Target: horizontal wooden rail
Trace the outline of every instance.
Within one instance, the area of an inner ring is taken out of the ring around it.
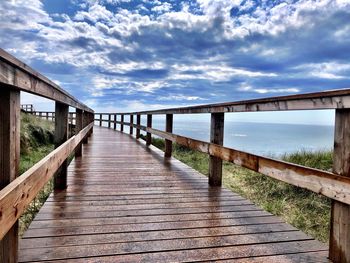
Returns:
[[[198,140],[144,126],[133,124],[133,127],[155,135],[187,147],[219,158],[260,173],[298,187],[301,187],[326,196],[332,199],[348,204],[350,204],[350,178],[342,176],[336,174],[283,161],[265,157],[226,147],[219,145]],[[130,123],[124,123],[124,125],[130,125]]]
[[[31,68],[16,58],[0,48],[0,84],[1,88],[4,88],[6,84],[9,88],[14,88],[37,95],[60,102],[79,109],[83,110],[87,112],[93,112],[93,110],[85,105],[79,101],[56,84],[47,78]]]
[[[0,226],[1,224],[0,233],[0,240],[4,237],[7,232],[21,215],[29,204],[35,197],[44,185],[52,178],[56,171],[82,141],[93,127],[93,123],[91,123],[74,136],[61,145],[27,171],[13,181],[0,191]]]
[[[168,114],[185,114],[208,113],[243,112],[266,111],[278,111],[301,110],[341,109],[350,108],[350,89],[340,89],[338,90],[324,91],[320,92],[301,94],[296,95],[284,96],[266,98],[240,101],[221,103],[200,105],[196,106],[173,108],[157,110],[136,112],[114,113],[115,114],[134,115],[138,114],[142,115],[153,114],[151,115]]]

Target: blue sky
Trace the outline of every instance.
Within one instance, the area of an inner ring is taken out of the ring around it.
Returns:
[[[98,111],[131,111],[239,100],[326,90],[350,87],[350,0],[328,1],[324,0],[282,1],[219,0],[215,1],[201,0],[194,1],[98,0],[43,0],[1,0],[0,5],[0,46],[56,82],[75,96]],[[280,121],[330,123],[333,119],[333,113],[290,113],[288,118],[275,114]],[[35,101],[39,108],[45,108],[49,104],[39,99],[24,95],[23,102]],[[253,115],[240,115],[239,119],[260,118]]]

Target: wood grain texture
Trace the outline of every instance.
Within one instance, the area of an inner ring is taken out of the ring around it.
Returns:
[[[147,128],[152,128],[152,116],[153,115],[149,114],[147,116]],[[149,132],[147,132],[146,137],[146,145],[149,145],[147,146],[151,145],[152,137],[151,138],[151,133]]]
[[[2,89],[0,84],[0,190],[3,191],[12,182],[16,179],[19,174],[20,146],[20,92],[15,90],[6,89]],[[0,262],[17,262],[18,256],[18,221],[14,220],[11,225],[7,228],[5,233],[0,236]],[[2,210],[0,210],[0,220],[4,216]],[[13,205],[12,210],[16,212],[16,207]],[[0,221],[0,229],[3,229],[3,225]],[[3,207],[0,204],[0,209]]]
[[[76,109],[76,117],[75,121],[76,123],[75,128],[75,132],[76,134],[80,132],[83,128],[83,111],[79,109]],[[81,157],[82,155],[82,145],[81,143],[76,147],[75,152],[75,157]]]
[[[56,102],[55,105],[55,127],[54,138],[55,148],[57,148],[62,144],[67,141],[68,137],[68,114],[69,106],[65,104],[59,103],[61,102]],[[66,160],[64,160],[54,176],[54,189],[56,190],[65,189],[67,185],[67,169],[68,165]]]
[[[167,114],[166,116],[166,120],[165,131],[169,133],[172,133],[173,131],[173,114]],[[165,139],[165,149],[164,156],[167,157],[171,157],[172,155],[172,141]]]
[[[350,208],[349,204],[344,204],[333,200],[331,211],[331,227],[329,251],[329,255],[331,260],[336,263],[346,263],[350,262]],[[350,109],[336,110],[335,125],[334,147],[333,168],[333,172],[349,178],[350,176]]]
[[[327,248],[276,217],[262,210],[238,195],[222,187],[208,187],[207,178],[174,158],[164,158],[161,151],[152,146],[146,146],[143,141],[135,141],[131,136],[105,128],[95,127],[95,131],[88,145],[84,145],[84,158],[75,159],[69,167],[68,188],[50,196],[20,242],[20,262],[42,261],[46,260],[57,262],[162,262],[240,260],[242,262],[268,262],[303,262],[302,259],[309,260],[304,262],[328,262],[326,258]]]
[[[140,125],[141,123],[141,116],[142,115],[138,114],[136,116],[136,125]],[[136,139],[139,139],[140,137],[140,129],[136,128]]]
[[[129,134],[132,135],[133,135],[133,119],[134,115],[130,115],[130,123],[129,128],[130,126]]]
[[[0,84],[4,84],[17,89],[54,100],[63,103],[67,104],[73,107],[81,109],[87,111],[92,112],[94,111],[79,101],[56,84],[47,78],[31,68],[8,53],[0,48]],[[4,85],[1,85],[2,89]]]
[[[28,205],[35,197],[40,190],[54,174],[68,156],[73,152],[76,147],[86,135],[91,128],[93,124],[90,124],[77,134],[61,145],[44,158],[37,163],[19,177],[14,180],[0,191],[0,226],[1,224],[0,233],[0,239],[3,237],[20,216]]]
[[[212,113],[211,115],[210,138],[210,143],[222,146],[223,145],[224,135],[224,113]],[[210,155],[209,158],[209,184],[212,186],[221,186],[222,182],[222,158],[216,156]]]

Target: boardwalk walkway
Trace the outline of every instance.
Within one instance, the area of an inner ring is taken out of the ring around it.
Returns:
[[[88,144],[83,147],[83,157],[73,161],[69,168],[69,186],[67,190],[50,196],[20,242],[20,262],[45,261],[60,262],[161,262],[205,261],[264,262],[327,262],[328,247],[312,239],[279,219],[253,205],[251,202],[224,188],[208,188],[207,178],[175,159],[165,160],[162,153],[153,147],[149,148],[128,135],[108,129],[96,127]]]

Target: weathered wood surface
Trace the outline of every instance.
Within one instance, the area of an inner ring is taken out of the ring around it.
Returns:
[[[12,90],[4,89],[6,90],[0,90],[0,193],[9,183],[14,181],[19,174],[20,150],[20,91]],[[18,220],[13,220],[11,225],[8,226],[6,233],[0,236],[0,262],[7,262],[5,263],[17,262],[18,252]],[[2,205],[0,202],[0,232],[3,228],[3,225],[1,221],[2,216]],[[11,209],[14,210],[15,206]]]
[[[79,133],[71,138],[48,155],[20,176],[4,187],[0,192],[0,226],[1,224],[0,233],[0,241],[24,211],[31,201],[33,200],[40,190],[54,174],[55,172],[74,150],[91,128],[93,124],[90,124]]]
[[[68,112],[69,108],[68,105],[63,104],[59,102],[56,102],[55,105],[55,127],[54,138],[55,148],[57,148],[62,144],[67,141],[68,137]],[[67,171],[68,165],[67,161],[64,161],[57,171],[54,177],[54,189],[65,189],[67,185]]]
[[[154,115],[159,114],[185,114],[208,113],[242,112],[269,111],[307,110],[336,109],[341,109],[350,108],[350,88],[345,89],[333,90],[285,96],[272,97],[257,99],[221,103],[200,105],[156,110],[136,112],[131,112],[115,113],[118,114],[138,114],[145,115],[150,114]]]
[[[210,139],[210,143],[221,146],[223,145],[224,137],[224,113],[212,113],[211,116]],[[222,182],[222,158],[213,155],[209,155],[209,184],[213,186],[221,186]]]
[[[172,133],[173,131],[173,114],[167,114],[166,117],[166,122],[165,131],[169,133]],[[164,156],[167,157],[171,157],[172,155],[172,141],[165,139],[165,147]],[[139,125],[140,125],[140,123],[136,123]],[[140,116],[139,114],[138,116]]]
[[[327,262],[327,247],[314,240],[272,215],[262,210],[238,195],[224,188],[208,186],[206,177],[173,158],[163,158],[163,152],[120,132],[95,126],[95,131],[88,144],[83,146],[84,158],[75,159],[69,167],[67,189],[50,196],[20,242],[20,262],[42,261],[49,260],[55,262],[129,262],[168,262],[201,261],[268,262]]]
[[[0,48],[0,83],[5,84],[9,86],[14,87],[23,91],[31,93],[70,105],[70,106],[81,109],[86,111],[93,112],[93,110],[83,104],[56,84],[30,67]],[[2,84],[1,88],[5,88]]]
[[[8,85],[24,91],[48,98],[87,111],[92,112],[92,109],[81,103],[71,95],[54,83],[42,75],[0,48],[0,83]]]
[[[333,200],[331,210],[331,228],[329,250],[330,248],[330,257],[334,262],[345,263],[350,262],[350,208],[349,204],[344,204]],[[343,176],[350,177],[350,162],[349,164],[350,156],[350,109],[345,109],[341,110],[336,110],[334,145],[334,157],[333,170],[334,172]]]

